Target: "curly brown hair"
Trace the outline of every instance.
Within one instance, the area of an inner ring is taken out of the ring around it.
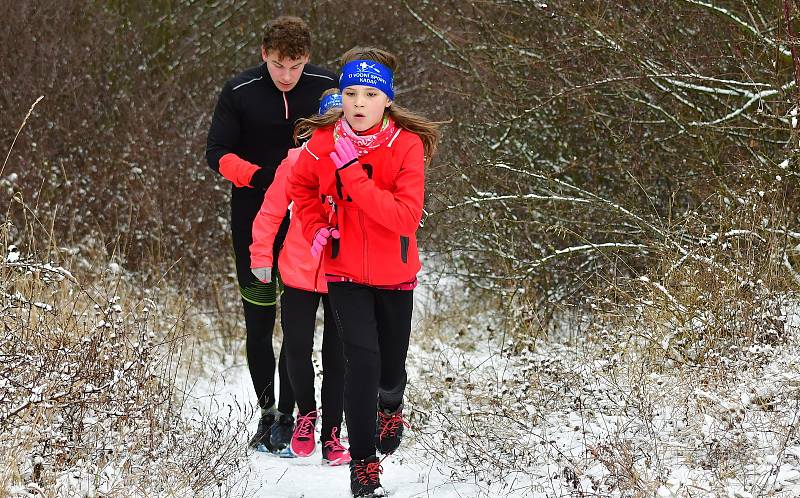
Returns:
[[[265,34],[262,41],[262,48],[267,52],[273,50],[277,50],[279,58],[299,59],[310,54],[311,42],[310,30],[307,24],[302,19],[292,16],[281,16],[268,22]]]
[[[393,119],[398,126],[418,135],[422,141],[427,161],[431,159],[436,151],[440,135],[439,128],[442,122],[434,122],[424,117],[398,105],[394,102],[384,112]],[[351,61],[364,59],[378,62],[391,69],[393,73],[397,71],[398,65],[397,58],[392,54],[384,50],[373,47],[354,47],[343,54],[340,60],[342,66]],[[341,109],[332,109],[325,114],[299,120],[296,125],[294,135],[295,142],[310,138],[314,130],[332,125],[344,115]]]

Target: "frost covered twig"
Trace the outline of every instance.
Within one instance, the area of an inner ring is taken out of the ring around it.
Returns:
[[[698,0],[682,0],[683,2],[703,7],[718,13],[726,17],[745,30],[749,32],[755,37],[771,47],[778,49],[784,56],[791,56],[791,52],[775,40],[763,34],[753,26],[729,10],[709,2]]]

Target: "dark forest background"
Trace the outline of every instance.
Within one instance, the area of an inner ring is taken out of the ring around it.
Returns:
[[[407,0],[368,7],[354,1],[106,1],[2,1],[5,20],[0,42],[0,151],[12,150],[0,173],[0,198],[13,242],[25,253],[59,263],[99,252],[140,277],[144,285],[163,278],[210,300],[230,278],[231,255],[228,231],[228,185],[204,163],[205,138],[218,92],[227,78],[259,62],[259,43],[266,20],[285,12],[306,18],[314,32],[312,61],[336,71],[338,56],[353,45],[376,45],[397,53],[402,64],[396,78],[399,103],[444,123],[442,147],[428,170],[426,218],[420,237],[429,272],[457,276],[480,296],[500,297],[518,329],[526,334],[546,328],[567,309],[612,319],[636,317],[689,324],[702,317],[704,333],[753,337],[781,335],[782,300],[800,286],[800,205],[798,201],[797,83],[793,55],[798,12],[789,0],[687,0],[443,1]],[[24,117],[41,95],[12,147]]]

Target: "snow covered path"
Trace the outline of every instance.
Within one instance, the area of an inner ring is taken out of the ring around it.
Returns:
[[[267,454],[257,453],[250,459],[254,470],[250,478],[250,488],[256,497],[296,498],[305,497],[315,497],[320,498],[349,496],[349,471],[347,467],[329,467],[320,465],[320,455],[318,450],[312,457],[301,459],[281,459]],[[469,484],[448,482],[447,478],[440,473],[413,448],[389,457],[383,463],[384,473],[381,481],[391,497],[398,498],[427,497],[456,497],[475,496],[477,490]]]
[[[755,344],[721,360],[717,366],[669,365],[642,361],[643,357],[607,350],[620,339],[612,335],[602,341],[541,340],[535,348],[517,350],[498,333],[491,340],[486,328],[455,332],[452,337],[418,337],[409,350],[408,417],[414,426],[398,452],[383,462],[382,482],[392,498],[430,497],[443,498],[524,497],[545,498],[579,496],[610,497],[638,496],[755,498],[761,496],[800,497],[800,365],[800,313],[795,312],[786,320],[791,339],[780,345]],[[319,450],[306,459],[283,459],[265,453],[250,453],[230,496],[312,498],[349,497],[349,469],[323,466]],[[252,388],[242,355],[206,367],[204,379],[192,392],[210,394],[197,400],[204,411],[246,424],[250,435],[255,428]],[[415,329],[431,331],[421,321]],[[248,435],[240,434],[244,447]],[[437,448],[435,456],[425,448]]]
[[[249,454],[249,468],[243,469],[236,493],[253,498],[339,498],[349,496],[349,471],[347,466],[333,467],[321,465],[321,452],[318,444],[315,454],[307,458],[281,458],[268,453],[254,452]],[[392,498],[418,498],[425,497],[448,498],[460,498],[477,496],[479,492],[475,484],[454,482],[441,472],[431,458],[427,457],[424,449],[406,444],[395,454],[384,460],[382,482]],[[199,396],[209,410],[239,421],[249,417],[248,427],[250,431],[254,430],[257,420],[255,416],[247,416],[253,410],[249,405],[254,401],[246,364],[237,364],[228,368],[218,365],[208,368],[210,376],[194,388],[195,393],[207,393]]]

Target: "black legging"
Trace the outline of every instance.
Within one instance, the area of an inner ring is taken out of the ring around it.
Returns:
[[[409,343],[413,305],[413,291],[384,290],[364,285],[345,282],[329,283],[329,295],[339,331],[341,335],[346,363],[345,371],[344,404],[351,458],[362,459],[375,454],[374,442],[377,411],[377,399],[380,393],[389,393],[392,399],[402,399],[406,381],[405,363]]]
[[[256,196],[232,198],[231,209],[231,230],[237,277],[244,310],[246,330],[246,349],[248,366],[260,408],[269,408],[275,404],[275,355],[272,344],[276,313],[277,296],[279,288],[277,271],[273,271],[272,282],[265,284],[258,281],[250,270],[250,254],[249,247],[252,242],[252,229],[253,221],[261,204],[262,194],[260,198]],[[283,353],[281,353],[278,361],[279,391],[278,410],[288,414],[293,412],[295,402],[289,379]],[[280,227],[273,246],[273,261],[278,261],[279,254],[288,226],[288,215]]]
[[[258,399],[259,407],[268,408],[275,404],[275,388],[274,384],[275,370],[275,357],[272,342],[276,311],[276,306],[261,306],[242,300],[247,331],[246,346],[247,361],[250,374]],[[279,402],[277,408],[282,413],[291,414],[294,408],[294,397],[289,379],[285,355],[282,346],[278,362],[279,388]]]
[[[344,360],[341,343],[329,304],[327,295],[285,286],[281,299],[281,321],[284,337],[282,353],[285,354],[289,376],[296,399],[299,413],[304,414],[316,410],[316,406],[312,357],[317,308],[321,297],[323,303],[324,319],[322,354],[323,375],[321,396],[322,402],[322,438],[323,443],[331,439],[331,430],[336,427],[338,437],[342,420],[343,398]]]

